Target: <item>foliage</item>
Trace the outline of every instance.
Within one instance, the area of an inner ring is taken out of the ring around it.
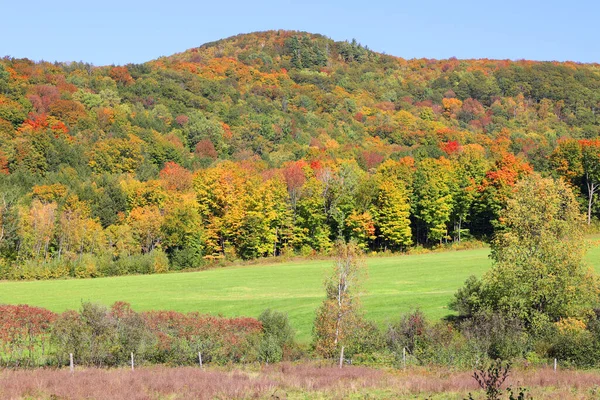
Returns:
[[[545,175],[558,173],[570,183],[590,224],[598,215],[598,91],[600,80],[596,65],[498,60],[407,60],[374,52],[355,41],[336,42],[320,35],[289,31],[269,31],[237,36],[138,65],[96,67],[83,63],[51,63],[9,58],[0,59],[0,193],[14,193],[8,204],[0,206],[0,264],[11,271],[2,275],[22,279],[66,276],[62,273],[28,273],[59,264],[72,270],[78,258],[100,267],[109,256],[115,262],[159,249],[167,253],[171,270],[200,267],[222,259],[274,257],[284,254],[326,254],[337,240],[356,240],[365,251],[407,251],[413,246],[432,247],[466,238],[489,239],[498,231],[501,214],[516,183],[534,170]],[[80,266],[78,276],[101,276],[84,270]]]
[[[339,347],[347,345],[347,341],[358,327],[361,321],[359,297],[360,293],[360,283],[364,277],[365,269],[364,260],[360,248],[354,243],[337,242],[335,248],[335,259],[332,272],[325,282],[326,297],[317,312],[314,328],[314,346],[317,353],[324,357],[331,358],[336,354]]]
[[[516,184],[516,190],[506,209],[501,215],[501,230],[492,243],[492,257],[494,264],[480,282],[472,277],[456,295],[452,307],[469,317],[480,311],[491,310],[522,320],[531,328],[539,317],[553,322],[565,317],[580,317],[585,315],[591,305],[597,300],[598,288],[595,276],[584,264],[585,244],[582,231],[582,217],[573,193],[563,182],[533,176]]]

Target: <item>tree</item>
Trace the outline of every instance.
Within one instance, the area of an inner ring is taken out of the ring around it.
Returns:
[[[551,162],[556,171],[576,187],[583,185],[587,193],[587,221],[588,225],[591,223],[592,209],[596,200],[598,190],[600,187],[600,140],[580,140],[568,139],[560,141],[557,147],[551,155]]]
[[[588,196],[588,207],[587,220],[588,226],[591,222],[592,207],[593,207],[595,201],[595,197],[600,186],[600,140],[596,139],[597,140],[587,140],[581,141],[582,151],[582,163],[584,174],[584,178]]]
[[[161,241],[162,237],[161,227],[164,218],[158,207],[154,206],[145,206],[132,209],[127,219],[129,225],[131,226],[133,234],[139,245],[143,253],[148,253],[154,249]]]
[[[186,191],[192,187],[192,173],[186,169],[174,162],[170,161],[165,164],[164,168],[160,172],[160,178],[164,183],[167,190]]]
[[[44,204],[38,200],[34,200],[29,208],[22,208],[20,218],[19,234],[21,242],[19,251],[21,255],[39,259],[45,259],[49,256],[50,245],[55,235],[55,225],[57,205],[55,202]]]
[[[496,162],[492,168],[486,173],[478,190],[478,194],[473,206],[474,210],[471,227],[476,232],[483,235],[491,235],[499,220],[499,213],[506,207],[507,201],[514,189],[516,183],[528,174],[532,172],[531,166],[513,155],[509,153],[504,153]]]
[[[467,315],[472,315],[480,311],[489,310],[520,319],[530,326],[540,319],[556,322],[562,318],[582,316],[598,298],[598,287],[595,275],[584,263],[585,243],[582,230],[583,218],[571,189],[563,182],[532,175],[516,184],[514,195],[508,200],[506,209],[501,212],[500,229],[492,243],[492,253],[493,267],[485,274],[480,282],[472,277],[456,295],[452,307]]]
[[[338,347],[345,345],[350,336],[361,321],[359,297],[360,293],[360,284],[366,272],[366,265],[360,248],[354,242],[346,243],[338,241],[335,246],[334,250],[336,254],[332,272],[329,278],[325,281],[326,297],[317,312],[314,329],[314,345],[317,352],[325,357],[332,357],[336,354]]]
[[[453,201],[452,216],[454,223],[455,240],[460,242],[464,222],[468,222],[477,194],[477,191],[485,175],[485,161],[483,157],[483,148],[479,147],[465,146],[456,160],[455,171],[452,188],[452,197]]]
[[[424,224],[427,231],[427,240],[438,241],[441,243],[443,239],[448,238],[448,232],[447,225],[450,220],[453,201],[450,189],[451,166],[450,161],[442,157],[439,160],[430,158],[423,160],[420,164],[415,174],[415,213],[417,218]]]
[[[135,136],[131,136],[129,140],[121,139],[109,139],[102,141],[96,142],[89,155],[90,158],[89,165],[95,172],[126,173],[130,173],[135,171],[143,161],[143,157],[141,151],[141,140]]]
[[[379,192],[376,200],[371,212],[374,216],[377,226],[384,241],[393,247],[404,249],[412,244],[412,234],[410,226],[410,206],[408,193],[401,182],[388,181],[384,180],[379,184]]]

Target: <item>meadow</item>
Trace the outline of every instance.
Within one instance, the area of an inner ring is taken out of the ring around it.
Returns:
[[[259,265],[237,266],[195,272],[88,279],[18,282],[0,282],[0,304],[27,304],[43,307],[56,312],[79,308],[82,301],[90,301],[109,305],[116,301],[128,301],[136,311],[157,310],[196,311],[227,316],[258,316],[266,307],[288,313],[292,325],[296,330],[298,341],[307,343],[310,339],[315,310],[324,297],[323,282],[332,264],[331,260],[317,260]],[[404,312],[418,307],[433,319],[441,318],[453,312],[446,307],[454,293],[470,275],[480,276],[491,266],[488,247],[479,249],[367,258],[368,276],[362,288],[366,317],[382,325]],[[586,256],[596,271],[600,271],[600,247],[595,243]]]
[[[388,370],[351,366],[340,369],[330,364],[305,363],[293,364],[285,363],[230,369],[186,367],[177,368],[160,366],[138,368],[134,371],[123,368],[108,369],[78,368],[72,376],[68,369],[0,370],[0,397],[12,399],[149,399],[282,399],[400,399],[463,400],[472,392],[475,399],[482,399],[486,396],[478,387],[470,371],[457,371],[444,368],[418,367],[405,370]],[[551,368],[514,369],[503,387],[511,386],[517,395],[519,387],[527,387],[527,398],[542,399],[599,399],[599,375],[592,371],[559,370],[554,373]]]

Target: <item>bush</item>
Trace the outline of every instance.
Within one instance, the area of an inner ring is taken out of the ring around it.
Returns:
[[[76,364],[87,366],[113,366],[128,365],[132,351],[137,362],[165,363],[175,365],[189,365],[198,363],[198,353],[202,352],[203,362],[219,364],[253,362],[257,360],[260,354],[270,362],[274,359],[281,360],[280,349],[275,336],[270,336],[270,341],[260,342],[262,327],[259,321],[249,318],[226,318],[206,316],[195,313],[184,314],[171,311],[163,311],[135,313],[127,303],[117,302],[109,309],[101,305],[83,302],[80,312],[68,311],[58,316],[52,325],[50,342],[53,348],[53,357],[57,365],[67,365],[69,361],[69,353],[73,353]]]
[[[363,358],[375,353],[385,351],[386,347],[385,337],[379,329],[373,322],[362,319],[359,319],[356,324],[355,328],[348,339],[348,345],[346,346],[345,353],[346,356],[352,358],[356,355],[360,354]]]
[[[464,367],[470,367],[483,355],[477,348],[450,324],[443,322],[432,324],[425,319],[423,313],[418,310],[402,316],[399,321],[389,326],[386,337],[388,348],[395,356],[397,365],[402,364],[403,348],[407,350],[407,363],[415,362],[420,365],[442,365]]]
[[[53,312],[41,308],[24,305],[0,305],[0,366],[26,366],[45,365],[48,352],[48,336],[52,324],[57,316]]]
[[[271,335],[263,335],[259,343],[258,352],[258,357],[261,362],[269,363],[273,363],[281,361],[283,357],[283,349],[281,345],[278,341],[276,337]]]
[[[287,314],[269,309],[264,310],[257,319],[261,322],[263,331],[265,336],[273,336],[281,346],[291,346],[294,342],[295,333],[289,322]]]
[[[50,261],[38,260],[28,260],[22,263],[18,263],[9,273],[9,278],[13,280],[38,280],[55,279],[67,277],[71,275],[70,271],[71,267],[66,259],[55,259]]]
[[[53,327],[52,334],[52,342],[55,347],[57,365],[63,365],[67,363],[69,353],[73,353],[76,363],[89,366],[113,366],[124,365],[128,363],[131,352],[135,353],[138,360],[143,360],[154,339],[141,317],[130,309],[129,305],[122,303],[116,303],[110,310],[101,305],[89,303],[83,303],[80,312],[69,311],[60,315]]]
[[[449,305],[450,309],[458,312],[460,316],[470,317],[479,310],[483,309],[486,296],[485,295],[483,282],[474,276],[470,276],[465,282],[464,286],[462,287],[455,293],[454,298]]]
[[[587,326],[581,321],[570,318],[559,321],[555,326],[554,334],[550,338],[550,348],[547,354],[552,358],[556,358],[563,364],[579,367],[594,367],[600,365],[600,323],[595,319],[589,322],[589,326]]]
[[[91,278],[99,276],[97,264],[98,264],[96,257],[90,254],[84,254],[74,263],[74,273],[75,277],[80,278]]]
[[[193,248],[185,248],[181,249],[176,249],[171,253],[170,258],[173,271],[174,270],[180,270],[189,269],[200,268],[205,265],[205,261],[202,255],[202,253]]]
[[[478,314],[460,324],[460,329],[467,340],[473,343],[478,351],[485,354],[491,359],[509,360],[516,357],[523,357],[530,348],[530,338],[526,331],[521,321],[515,318],[511,318],[500,314],[487,312]]]
[[[153,273],[163,273],[168,272],[169,268],[169,260],[167,256],[163,251],[159,249],[155,249],[150,252],[149,256],[151,260],[152,264]]]
[[[166,363],[180,365],[198,363],[198,352],[202,353],[203,361],[219,364],[252,362],[257,360],[259,343],[262,331],[262,326],[260,322],[251,318],[227,318],[207,316],[196,313],[185,314],[172,311],[153,311],[141,313],[142,317],[152,333],[158,340],[157,345],[153,347],[150,359],[156,363]]]
[[[398,322],[390,324],[387,333],[387,340],[388,346],[393,351],[401,351],[404,347],[410,352],[414,352],[417,345],[424,335],[427,323],[423,312],[419,310],[415,310],[414,312],[401,316],[401,318]]]

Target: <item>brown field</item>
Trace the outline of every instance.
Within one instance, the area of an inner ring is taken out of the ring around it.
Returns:
[[[146,367],[132,371],[128,369],[78,369],[72,376],[68,370],[39,369],[35,370],[0,370],[0,399],[149,399],[280,399],[347,398],[394,399],[398,398],[415,399],[464,399],[471,391],[477,399],[484,397],[469,372],[456,372],[440,369],[412,369],[408,371],[387,371],[363,367],[346,367],[342,369],[330,365],[281,363],[276,365],[252,368],[225,370],[192,368]],[[507,385],[528,387],[528,393],[536,399],[600,399],[600,372],[560,371],[556,373],[549,369],[514,370]]]

